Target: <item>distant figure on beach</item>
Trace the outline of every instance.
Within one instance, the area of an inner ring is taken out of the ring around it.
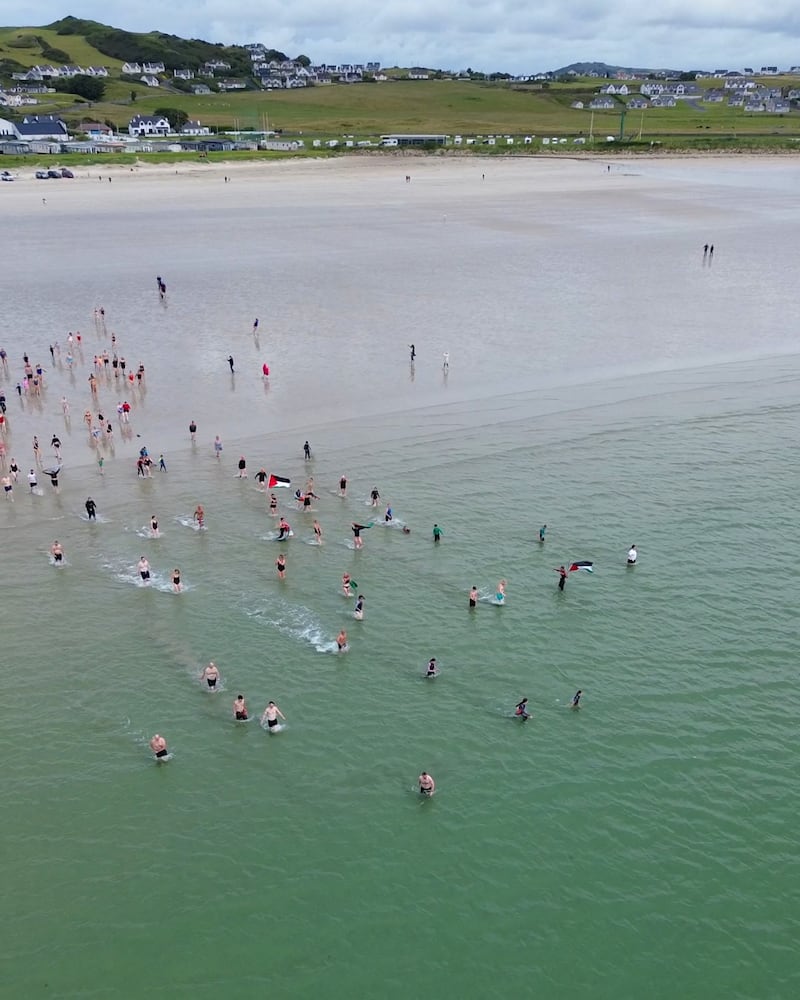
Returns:
[[[636,564],[638,557],[638,552],[635,544],[632,544],[627,554],[627,565],[632,566]]]
[[[261,716],[261,723],[262,727],[266,723],[268,730],[272,731],[278,728],[278,719],[285,721],[285,717],[282,713],[277,705],[272,701],[269,702]]]
[[[582,690],[579,689],[574,696],[569,707],[575,710],[580,709],[580,702],[582,694]]]
[[[168,754],[167,743],[164,737],[159,734],[155,734],[150,740],[149,745],[154,754],[157,759],[164,759]]]
[[[255,318],[253,325],[252,331],[254,336],[257,334],[259,323],[259,319]]]
[[[215,435],[214,446],[215,457],[219,460],[221,456],[221,451],[223,450],[223,446],[219,435]]]
[[[197,429],[197,426],[194,420],[192,420],[189,425],[189,429],[191,441],[194,443]]]
[[[303,448],[304,456],[305,460],[311,460],[311,452],[310,445],[308,440],[305,440]]]
[[[530,718],[530,714],[527,709],[528,698],[524,697],[516,706],[515,715],[521,718],[523,722]]]
[[[564,590],[568,572],[563,564],[560,567],[554,570],[559,574],[558,589],[562,591]]]
[[[247,721],[248,715],[246,703],[243,695],[239,694],[234,701],[233,706],[234,718],[238,721]]]
[[[543,544],[545,541],[545,536],[547,525],[545,524],[540,527],[539,532],[539,542]]]
[[[262,378],[268,378],[270,374],[270,368],[265,361],[262,365]]]
[[[87,514],[89,520],[96,520],[96,503],[90,496],[85,503],[85,507]]]
[[[426,797],[431,797],[435,792],[435,782],[432,776],[424,771],[419,775],[418,781],[420,794]]]
[[[229,355],[227,359],[230,369],[231,373],[234,373],[234,360],[232,355]]]
[[[714,246],[715,245],[711,244],[709,250],[709,256],[712,257],[713,257],[714,251]]]
[[[201,671],[200,679],[206,681],[208,689],[215,690],[220,677],[220,673],[218,668],[214,661],[210,661],[208,665]]]
[[[704,244],[703,250],[704,258],[708,253],[709,249],[709,245],[707,242],[706,244]]]
[[[444,371],[449,371],[449,352],[445,351],[443,354],[443,364],[442,366]]]
[[[414,362],[416,355],[415,346],[413,343],[409,345],[410,353],[410,360],[412,364]]]
[[[167,469],[164,457],[162,452],[159,458],[159,467],[160,471],[166,472]]]

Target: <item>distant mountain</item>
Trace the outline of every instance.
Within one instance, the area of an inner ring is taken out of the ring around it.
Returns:
[[[619,72],[634,73],[639,74],[678,75],[682,70],[625,67],[614,65],[609,65],[603,62],[577,62],[553,71],[554,75],[563,75],[571,72],[580,75],[596,74],[600,76],[613,76]]]

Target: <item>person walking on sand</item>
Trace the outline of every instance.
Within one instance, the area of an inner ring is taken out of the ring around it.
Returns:
[[[234,360],[232,355],[229,355],[227,359],[230,369],[230,371],[233,375],[234,371]]]
[[[196,434],[197,426],[194,420],[191,420],[189,426],[190,438],[193,444],[195,442],[195,438]]]
[[[449,370],[449,358],[450,356],[448,351],[443,352],[443,363],[442,367],[445,372]]]
[[[415,345],[413,343],[409,345],[410,353],[410,361],[413,365],[416,355]]]

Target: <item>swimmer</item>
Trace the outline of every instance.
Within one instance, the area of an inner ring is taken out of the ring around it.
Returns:
[[[478,598],[478,591],[474,584],[470,591],[469,596],[469,608],[474,610],[477,606]]]
[[[146,583],[150,581],[150,568],[148,560],[142,555],[137,565],[137,567],[141,580]]]
[[[547,525],[545,524],[540,527],[539,532],[539,541],[542,545],[545,541],[545,536]]]
[[[580,702],[582,695],[582,690],[579,689],[574,696],[569,707],[574,710],[580,709]]]
[[[501,579],[498,583],[496,592],[495,596],[496,602],[502,604],[505,600],[505,595],[506,581]]]
[[[343,628],[338,635],[336,640],[339,653],[347,649],[347,636],[346,632]]]
[[[167,744],[165,738],[158,734],[155,734],[150,740],[149,745],[154,754],[157,759],[164,759],[168,754]]]
[[[345,572],[342,577],[342,588],[343,592],[346,597],[352,597],[351,584],[351,578],[349,573]]]
[[[424,771],[419,775],[418,781],[420,794],[427,797],[431,797],[435,792],[435,782],[432,776]]]
[[[344,497],[346,496],[347,480],[346,476],[342,475],[339,481],[339,492],[340,496]]]
[[[434,677],[438,674],[437,667],[437,662],[435,657],[430,659],[427,666],[426,677]]]
[[[154,513],[151,517],[150,526],[150,531],[151,537],[156,538],[160,536],[157,518]]]
[[[634,543],[630,548],[627,554],[627,565],[631,566],[636,564],[638,556],[637,548]]]
[[[286,564],[286,560],[284,554],[279,554],[275,561],[278,576],[281,580],[285,579]]]
[[[56,539],[50,549],[51,555],[55,564],[60,564],[63,562],[64,554],[63,549],[59,541]]]
[[[285,518],[281,517],[279,524],[279,528],[278,539],[281,540],[289,537],[291,531],[291,527]]]
[[[254,478],[259,485],[258,488],[261,489],[265,489],[265,485],[267,478],[267,474],[265,469],[261,468],[256,474]]]
[[[199,503],[193,515],[193,520],[201,530],[204,526],[204,509]]]
[[[354,618],[357,620],[363,620],[364,614],[364,602],[365,598],[359,594],[357,600],[354,611]]]
[[[385,513],[384,519],[385,523],[391,523],[393,519],[393,514],[391,506],[388,506]]]
[[[172,585],[174,593],[180,593],[182,589],[181,577],[180,568],[174,568],[172,578]]]
[[[85,503],[85,507],[89,520],[96,520],[96,503],[90,496]]]
[[[372,490],[370,495],[371,499],[371,507],[377,507],[380,496],[379,492],[375,486]]]
[[[218,668],[214,661],[210,661],[208,665],[202,670],[200,677],[200,681],[205,680],[209,690],[215,690],[220,677],[220,673]]]
[[[313,523],[313,529],[316,540],[318,544],[322,545],[322,530],[319,522],[315,519]]]
[[[363,541],[360,536],[360,532],[365,526],[358,524],[354,522],[352,525],[352,529],[354,537],[354,548],[360,549],[363,545]]]
[[[278,500],[274,492],[270,497],[269,508],[270,514],[274,516],[277,515]]]
[[[528,698],[524,697],[516,706],[515,715],[521,718],[523,722],[530,718],[530,714],[527,709]]]
[[[278,719],[285,721],[285,717],[277,706],[273,701],[269,701],[261,717],[261,725],[263,726],[265,723],[270,731],[274,730],[278,728]]]
[[[233,708],[234,716],[237,721],[246,721],[248,718],[248,714],[246,704],[243,695],[239,694],[235,700],[234,699]]]

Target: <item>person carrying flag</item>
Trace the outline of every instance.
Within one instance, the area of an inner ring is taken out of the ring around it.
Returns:
[[[568,574],[568,572],[564,565],[559,566],[561,567],[553,570],[559,573],[558,589],[563,592]]]

